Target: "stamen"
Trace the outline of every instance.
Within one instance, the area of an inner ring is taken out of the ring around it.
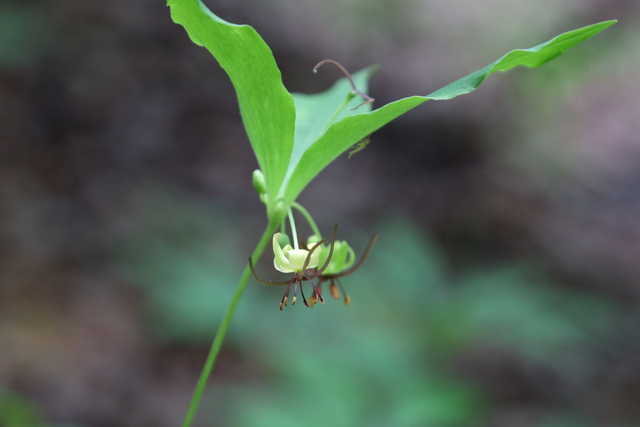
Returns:
[[[307,274],[306,279],[311,283],[313,290],[313,298],[315,298],[315,302],[317,302],[319,299],[323,305],[324,303],[324,299],[321,294],[319,290],[319,287],[316,287],[314,283],[309,277]]]
[[[295,274],[290,281],[289,280],[288,285],[283,296],[283,298],[280,304],[280,310],[282,311],[283,302],[286,307],[287,306],[288,298],[288,297],[290,290],[291,285],[296,277]],[[295,298],[294,301],[295,303]]]
[[[345,305],[347,305],[347,307],[350,303],[350,298],[345,291],[343,287],[337,278],[335,278],[335,282],[337,283],[345,297]]]
[[[301,295],[303,299],[303,302],[306,307],[310,307],[310,306],[306,299],[304,295],[303,289],[302,282],[300,282],[300,287]]]
[[[339,297],[339,293],[338,289],[335,284],[333,278],[330,283],[330,291],[334,299],[338,299]]]
[[[313,68],[313,72],[317,74],[318,68],[327,63],[331,64],[337,67],[345,76],[349,81],[351,85],[352,89],[354,93],[359,95],[366,100],[354,108],[349,108],[349,110],[354,110],[364,105],[374,102],[374,98],[372,98],[363,92],[356,88],[354,80],[350,74],[341,64],[334,60],[330,59],[326,59],[321,61]]]
[[[297,275],[293,277],[296,278],[294,287],[294,293],[292,301],[292,306],[296,304],[295,303],[297,299],[297,292],[299,280],[297,278],[298,277]],[[302,291],[302,287],[300,287],[301,289]]]

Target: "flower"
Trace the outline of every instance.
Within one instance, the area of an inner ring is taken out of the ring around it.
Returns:
[[[281,233],[275,233],[272,240],[274,255],[274,267],[279,271],[285,273],[289,273],[302,271],[305,266],[305,260],[306,262],[306,268],[313,268],[317,267],[320,261],[320,251],[315,251],[312,253],[306,249],[293,249],[289,243],[283,248],[280,247],[279,240],[281,236]]]
[[[332,255],[337,229],[337,224],[333,231],[332,240],[329,249],[328,258],[320,269],[318,267],[320,260],[320,254],[317,250],[327,239],[322,240],[312,246],[311,249],[293,249],[289,243],[282,247],[280,245],[279,239],[286,237],[280,233],[275,233],[272,239],[272,244],[274,252],[274,267],[279,271],[286,273],[294,273],[289,281],[275,282],[267,281],[259,278],[256,273],[251,256],[249,259],[249,267],[255,279],[261,283],[270,286],[287,286],[284,295],[280,304],[280,311],[283,306],[287,306],[291,285],[295,286],[292,301],[293,306],[297,299],[297,291],[299,286],[304,304],[308,307],[313,307],[318,300],[324,303],[324,299],[312,280],[325,270],[328,265]],[[312,286],[313,292],[308,302],[304,295],[302,283],[307,280]]]
[[[259,278],[256,273],[251,256],[249,260],[249,266],[252,274],[257,281],[268,286],[287,286],[280,304],[280,310],[287,305],[291,287],[294,286],[292,305],[297,301],[297,292],[299,287],[305,306],[312,307],[319,301],[324,305],[324,299],[321,294],[321,286],[323,282],[329,281],[331,294],[335,299],[339,298],[338,286],[344,295],[346,306],[351,302],[349,297],[338,279],[356,271],[363,263],[377,239],[377,235],[373,236],[361,259],[355,264],[355,253],[346,241],[335,241],[337,230],[337,224],[333,231],[330,246],[324,245],[328,239],[321,240],[316,234],[308,239],[306,247],[298,249],[293,248],[288,242],[287,236],[280,233],[275,233],[272,239],[272,243],[274,254],[274,267],[280,272],[293,274],[290,280],[278,282],[267,281]],[[302,285],[304,281],[310,282],[313,290],[308,302],[305,297]],[[318,284],[313,283],[318,278]],[[299,246],[305,246],[301,242]],[[280,246],[284,242],[284,247]]]

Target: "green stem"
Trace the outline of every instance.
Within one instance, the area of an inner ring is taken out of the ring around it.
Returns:
[[[309,224],[312,229],[313,232],[316,236],[321,237],[321,234],[315,222],[309,213],[303,206],[296,202],[292,202],[292,207],[298,210],[305,218]]]
[[[300,248],[299,247],[297,232],[295,224],[295,220],[294,220],[291,208],[288,208],[288,214],[290,225],[294,247],[296,250]]]
[[[233,315],[251,275],[249,266],[247,265],[240,279],[233,297],[220,326],[216,334],[209,353],[197,384],[189,407],[182,425],[182,427],[189,427],[194,417],[203,393],[213,368],[215,361],[220,349]],[[252,259],[257,262],[278,226],[277,221],[270,221],[252,254]]]
[[[282,234],[286,234],[286,216],[283,216],[281,222],[280,227],[280,231]]]

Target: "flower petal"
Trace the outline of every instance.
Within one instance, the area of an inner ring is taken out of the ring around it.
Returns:
[[[324,272],[324,274],[334,274],[339,273],[352,266],[355,261],[355,254],[353,250],[346,241],[336,241],[334,244],[334,248],[333,255],[327,267]],[[326,261],[328,256],[329,248],[322,247],[323,250],[321,256],[321,261]]]
[[[275,233],[272,240],[274,255],[274,267],[279,271],[285,273],[291,273],[295,271],[292,267],[289,261],[285,255],[283,251],[278,242],[281,233]]]
[[[320,261],[320,252],[319,248],[314,251],[311,254],[307,268],[315,268],[319,265]]]
[[[346,245],[348,249],[348,254],[346,258],[345,264],[342,269],[347,269],[349,268],[355,263],[356,257],[354,250],[345,242]]]
[[[288,255],[290,266],[296,271],[300,271],[303,267],[306,259],[309,253],[309,250],[299,249],[292,249],[288,251]],[[311,266],[311,259],[307,268],[312,268],[317,266],[317,261],[315,266]],[[315,253],[311,257],[313,260]]]

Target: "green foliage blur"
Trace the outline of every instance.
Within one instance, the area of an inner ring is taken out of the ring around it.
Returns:
[[[5,387],[0,387],[0,426],[7,427],[30,427],[42,424],[42,415],[40,410],[28,397],[24,396],[20,393]]]
[[[447,258],[433,241],[409,222],[395,218],[374,225],[381,238],[362,269],[342,281],[353,302],[348,306],[327,296],[326,303],[309,310],[300,302],[279,312],[278,305],[284,288],[269,288],[254,281],[248,286],[229,334],[220,366],[213,376],[213,391],[203,406],[202,422],[234,426],[429,426],[455,427],[483,425],[492,409],[491,391],[461,374],[465,354],[479,352],[506,354],[571,381],[578,381],[590,354],[600,350],[607,337],[623,325],[630,314],[618,304],[586,293],[559,288],[534,263],[498,264],[453,271]],[[242,219],[169,194],[151,198],[141,211],[142,229],[135,239],[122,243],[127,249],[121,265],[133,282],[142,285],[148,297],[148,315],[156,338],[162,341],[207,344],[233,293],[234,277],[243,266],[234,237],[242,235]],[[225,381],[224,352],[232,354],[249,374],[242,381]],[[367,245],[368,236],[357,233],[349,239],[354,247]],[[272,272],[272,254],[267,254],[259,269]],[[550,419],[539,422],[539,426],[564,425]],[[181,206],[162,215],[160,206]]]
[[[48,24],[41,11],[38,7],[31,4],[10,1],[0,4],[0,39],[2,43],[0,50],[0,67],[8,69],[22,69],[26,67],[33,66],[44,53],[46,44],[41,38],[48,28]]]

